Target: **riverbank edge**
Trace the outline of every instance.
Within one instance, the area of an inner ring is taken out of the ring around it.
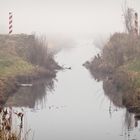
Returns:
[[[1,105],[5,104],[5,103],[9,96],[13,94],[19,89],[21,84],[28,84],[26,85],[31,84],[31,86],[34,82],[38,80],[51,78],[52,79],[56,77],[56,74],[58,70],[61,70],[61,67],[57,65],[56,64],[56,69],[50,70],[45,69],[41,68],[35,69],[34,70],[29,72],[29,74],[16,75],[13,77],[8,77],[0,78],[0,103]]]
[[[125,44],[130,44],[130,40],[129,35],[121,33],[118,34],[119,38],[117,41],[115,34],[110,37],[111,38],[109,41],[104,47],[101,55],[99,54],[97,54],[91,61],[87,61],[82,65],[84,66],[89,70],[91,74],[94,78],[95,79],[99,81],[104,81],[109,84],[114,86],[118,92],[122,92],[124,93],[123,96],[125,96],[123,102],[123,103],[128,110],[133,110],[139,107],[140,105],[139,100],[140,102],[140,72],[139,65],[140,67],[139,58],[139,37],[136,37],[132,38],[134,42],[133,41],[133,46],[131,46],[132,47],[135,49],[137,48],[137,50],[134,54],[135,57],[130,58],[131,56],[130,57],[125,55],[125,52],[122,51],[122,54],[124,54],[120,57],[117,56],[117,49],[121,49],[121,45],[122,46]],[[105,56],[110,55],[113,51],[116,53],[113,53],[112,58],[116,61],[118,61],[121,57],[123,58],[127,58],[127,61],[123,60],[123,61],[122,65],[121,62],[118,66],[113,63],[112,62],[111,64],[112,60],[110,62],[105,59]],[[127,38],[124,43],[123,44],[120,40],[120,36],[124,36],[121,39]],[[115,51],[112,49],[115,45],[118,46],[116,47],[118,47]],[[125,46],[126,48],[124,49],[129,50],[130,48],[130,46],[129,47]],[[136,66],[137,63],[137,69],[133,67],[132,69],[132,66]],[[110,46],[108,47],[109,46],[106,45],[111,44]],[[138,44],[134,43],[137,42],[138,42]],[[108,51],[106,50],[110,50],[110,52]],[[113,56],[116,55],[117,57]],[[116,41],[116,44],[114,42]],[[117,45],[117,43],[120,45]],[[109,48],[109,47],[113,47],[111,48]],[[131,70],[130,68],[131,65]],[[126,100],[127,97],[127,102]]]
[[[58,64],[55,60],[52,54],[48,55],[47,64],[43,66],[41,66],[38,64],[33,64],[30,62],[25,58],[16,51],[19,49],[20,49],[20,45],[19,47],[20,44],[22,48],[21,47],[21,49],[25,51],[24,54],[25,54],[30,51],[27,51],[23,49],[25,45],[25,49],[28,49],[30,48],[30,44],[32,48],[33,47],[32,44],[35,43],[35,45],[42,45],[38,47],[45,47],[45,42],[38,42],[41,40],[35,39],[34,40],[34,35],[19,34],[15,35],[10,35],[12,36],[4,35],[0,35],[0,49],[1,47],[0,54],[0,68],[1,72],[0,83],[0,105],[4,105],[9,96],[13,94],[19,89],[22,84],[28,84],[32,85],[36,80],[40,80],[46,78],[44,79],[51,78],[55,78],[56,76],[57,71],[62,69],[62,67],[58,65]],[[42,51],[45,51],[45,48],[43,48],[44,50]],[[41,53],[39,52],[38,52],[39,54]],[[28,44],[28,48],[27,47]]]

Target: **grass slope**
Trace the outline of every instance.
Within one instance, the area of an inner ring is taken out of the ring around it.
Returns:
[[[26,82],[22,79],[30,79],[32,80],[40,78],[47,76],[52,77],[54,77],[56,73],[56,69],[60,68],[59,67],[53,58],[53,54],[49,52],[48,47],[44,38],[45,37],[39,38],[34,35],[30,35],[21,34],[17,35],[10,35],[12,36],[6,35],[0,35],[0,103],[2,103],[6,100],[9,93],[14,91],[16,89],[16,85],[15,85],[20,78],[20,82]]]

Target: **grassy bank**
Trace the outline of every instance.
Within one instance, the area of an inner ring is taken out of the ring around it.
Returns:
[[[118,100],[114,98],[118,95],[121,97],[121,102],[119,103],[123,105],[121,106],[125,106],[129,109],[130,108],[139,108],[140,106],[140,36],[137,36],[133,34],[119,33],[115,33],[110,37],[109,41],[105,44],[101,53],[94,57],[91,61],[87,61],[84,65],[89,69],[91,73],[96,79],[104,81],[103,82],[103,87],[105,91],[105,94],[107,94],[112,97],[115,102]]]
[[[3,104],[6,100],[9,94],[13,92],[17,89],[17,83],[28,83],[32,81],[40,78],[51,77],[55,77],[56,73],[56,70],[60,69],[60,68],[56,62],[55,62],[53,53],[49,51],[45,37],[37,37],[34,35],[29,35],[21,34],[19,35],[10,35],[12,36],[6,35],[0,35],[0,103]]]
[[[109,74],[113,73],[117,71],[122,71],[133,75],[135,72],[135,74],[139,74],[140,72],[140,36],[136,36],[132,34],[118,33],[116,33],[112,35],[109,40],[104,46],[102,52],[93,58],[90,62],[88,60],[85,64],[85,65],[88,69],[89,67],[91,71],[95,71],[100,73]]]

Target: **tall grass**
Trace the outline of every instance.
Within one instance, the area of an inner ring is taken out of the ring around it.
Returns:
[[[0,35],[0,53],[10,57],[12,56],[16,56],[20,57],[26,61],[36,66],[39,66],[49,69],[51,69],[53,65],[58,66],[56,62],[54,60],[54,53],[48,49],[48,45],[47,40],[45,35],[42,35],[38,36],[34,34],[30,35],[22,34],[18,35],[11,35],[13,36]]]
[[[49,57],[48,48],[47,44],[46,39],[44,36],[38,37],[34,35],[31,35],[30,38],[31,43],[30,41],[30,47],[27,48],[27,60],[31,62],[32,64],[46,67],[46,62],[47,62]]]
[[[43,35],[39,36],[38,36],[34,34],[32,35],[28,35],[28,36],[26,35],[22,36],[22,40],[20,40],[20,37],[16,48],[16,50],[19,56],[23,57],[25,59],[29,62],[34,65],[36,65],[47,68],[50,68],[50,65],[53,63],[55,63],[54,59],[54,55],[53,53],[49,51],[46,36]]]
[[[22,112],[16,113],[18,112],[13,112],[15,111],[11,108],[4,108],[0,106],[0,140],[20,140],[22,139],[21,135],[21,131],[23,126],[23,114]],[[20,122],[20,124],[18,128],[20,130],[14,130],[13,127],[13,118],[16,116],[14,116],[15,114],[18,118]]]

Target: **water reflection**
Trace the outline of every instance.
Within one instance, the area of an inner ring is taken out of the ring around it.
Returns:
[[[42,106],[44,105],[47,99],[47,94],[48,90],[50,92],[54,90],[54,80],[56,79],[44,79],[42,80],[37,81],[32,85],[34,86],[28,87],[23,87],[19,88],[19,89],[16,93],[9,97],[6,103],[6,106],[21,107],[36,108],[37,106],[42,104]]]
[[[124,99],[124,93],[122,93],[115,88],[115,84],[111,81],[111,77],[104,76],[103,78],[96,75],[97,81],[104,81],[102,82],[97,82],[91,78],[87,70],[82,67],[82,65],[85,60],[89,60],[93,55],[92,49],[94,49],[94,53],[96,54],[96,50],[92,44],[92,41],[82,39],[78,42],[78,46],[72,49],[67,51],[63,49],[57,56],[57,60],[61,65],[65,64],[73,68],[70,70],[61,71],[57,73],[57,77],[58,81],[55,87],[55,80],[45,81],[51,84],[43,82],[38,85],[29,88],[21,88],[20,90],[7,100],[7,105],[13,105],[19,107],[18,110],[21,106],[25,107],[25,115],[27,119],[28,128],[32,130],[35,140],[47,140],[45,139],[54,140],[94,140],[102,140],[106,139],[111,140],[124,140],[124,136],[126,140],[130,139],[130,135],[132,135],[132,131],[139,130],[135,126],[135,119],[134,114],[127,110],[124,115],[124,110],[126,106]],[[36,109],[39,104],[45,104],[45,108],[34,111],[32,109],[28,109],[28,107]],[[53,93],[49,94],[48,90],[54,90]],[[112,117],[109,117],[109,112]],[[104,97],[104,90],[106,95]],[[117,108],[124,108],[122,110]],[[24,91],[19,91],[22,89]],[[23,101],[21,100],[23,97]]]
[[[109,111],[111,115],[114,110],[111,109],[112,108],[112,104],[118,108],[122,108],[126,109],[124,117],[124,123],[125,135],[129,138],[131,134],[131,131],[135,131],[136,130],[134,129],[139,127],[140,115],[140,98],[138,94],[138,93],[133,92],[133,90],[129,89],[128,91],[124,91],[120,90],[117,83],[116,82],[116,76],[112,75],[105,75],[91,71],[92,76],[93,76],[96,81],[103,81],[103,87],[105,95],[107,96],[111,103],[110,104]],[[117,77],[117,79],[122,79],[118,77]],[[117,110],[117,109],[115,110],[116,112]]]

